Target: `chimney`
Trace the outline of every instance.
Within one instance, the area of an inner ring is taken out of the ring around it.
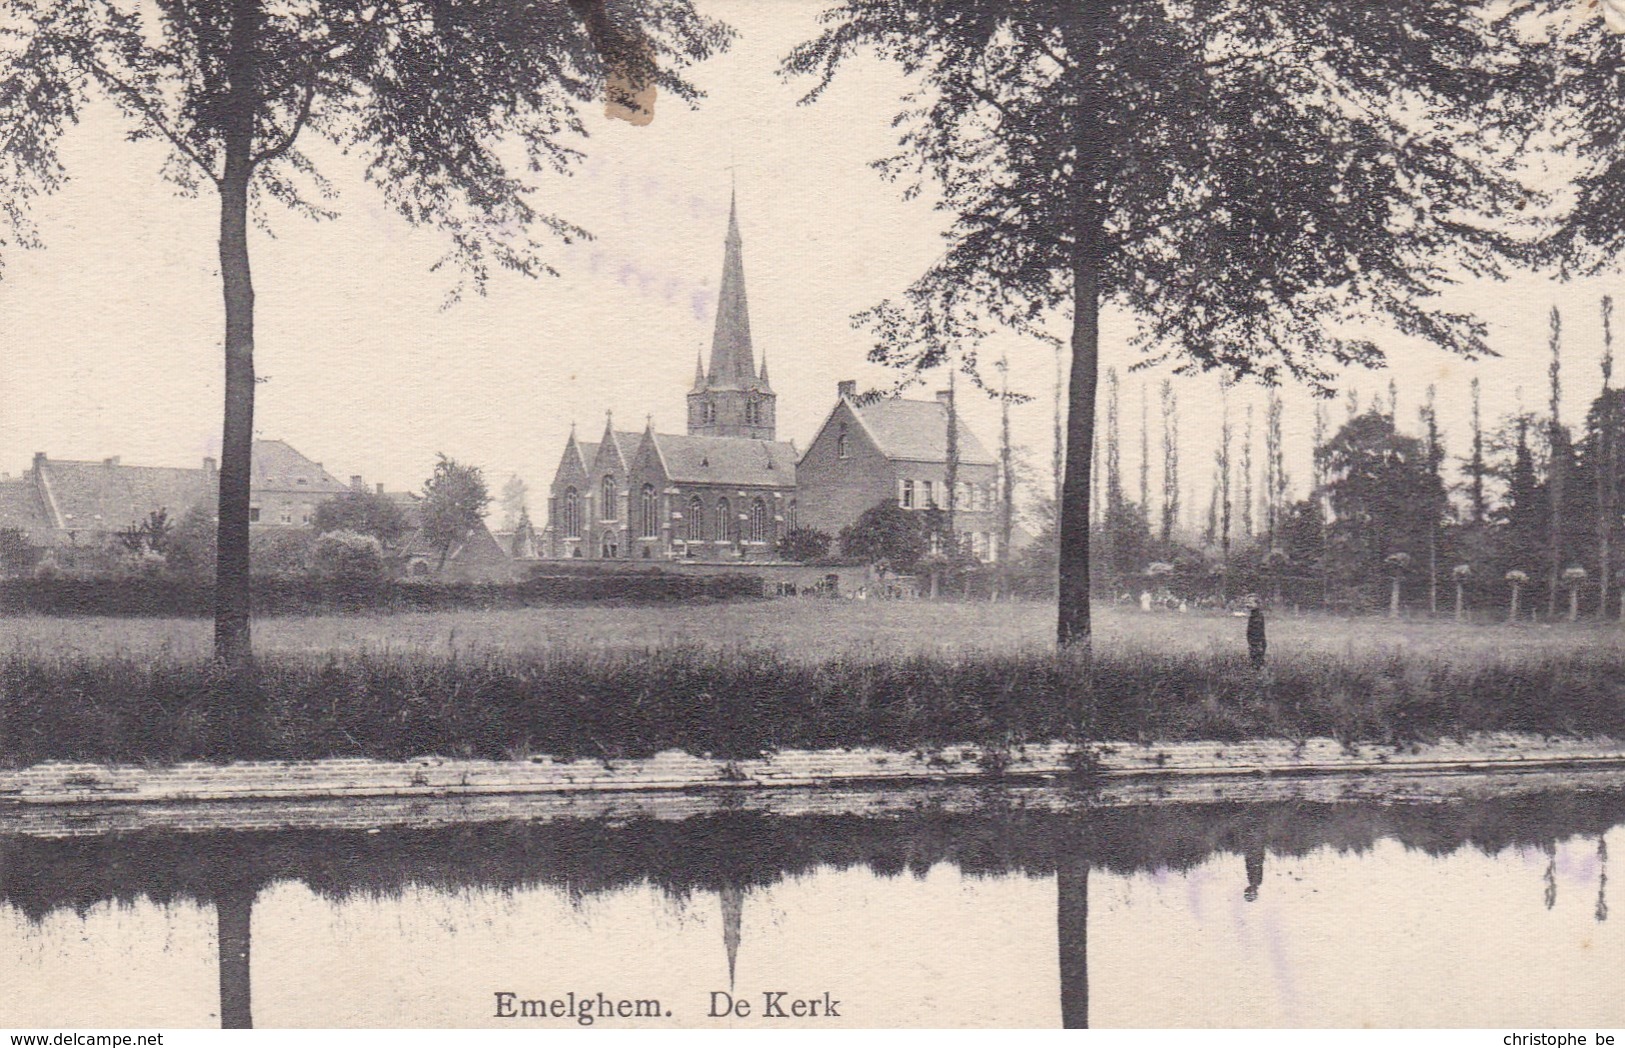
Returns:
[[[376,484],[376,492],[379,496],[384,494],[384,484],[380,482]]]
[[[45,463],[47,458],[46,452],[41,451],[35,451],[33,458],[33,468],[37,473]]]
[[[103,462],[104,466],[111,467],[116,467],[120,465],[120,456],[115,456],[104,458]]]
[[[202,461],[202,468],[205,475],[212,478],[217,474],[217,461],[212,457],[205,456]]]
[[[856,394],[856,384],[855,380],[843,380],[838,381],[837,388],[838,397],[845,399],[853,398]]]
[[[946,407],[951,406],[955,392],[951,390],[939,390],[936,394],[936,400]]]
[[[350,487],[353,491],[362,492],[366,489],[361,475],[352,475],[350,478]]]

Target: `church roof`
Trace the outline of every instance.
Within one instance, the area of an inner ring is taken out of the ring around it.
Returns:
[[[780,487],[792,487],[795,483],[795,466],[798,456],[793,443],[735,437],[653,434],[656,449],[663,460],[668,477],[673,481]]]
[[[920,462],[947,462],[947,407],[939,401],[899,400],[881,401],[853,408],[885,455],[890,459]],[[961,416],[958,420],[958,453],[960,463],[994,465],[995,459],[968,428]]]
[[[742,260],[742,243],[738,225],[736,201],[731,200],[729,223],[725,244],[725,255],[714,328],[710,368],[706,378],[706,387],[712,389],[769,390],[765,373],[759,373],[755,367]]]
[[[625,466],[629,467],[643,436],[642,432],[620,431],[606,431],[614,441],[614,447]],[[591,472],[603,442],[594,443],[577,442],[587,468]]]

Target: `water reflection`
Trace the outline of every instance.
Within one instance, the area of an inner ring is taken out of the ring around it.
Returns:
[[[1546,1000],[1505,1018],[1625,1020],[1614,996],[1592,989],[1625,959],[1625,935],[1606,928],[1607,835],[1625,824],[1625,793],[1552,793],[1469,805],[1269,804],[1148,805],[1062,814],[990,803],[975,813],[923,809],[900,817],[716,815],[682,820],[514,822],[424,830],[152,833],[57,839],[0,838],[0,936],[18,952],[25,990],[0,1003],[0,1026],[64,1020],[62,1004],[135,994],[135,970],[66,992],[43,957],[67,952],[71,940],[109,951],[136,933],[120,912],[167,906],[177,963],[212,951],[220,1025],[425,1025],[491,1024],[491,991],[653,993],[673,1003],[676,1025],[727,1025],[706,1011],[713,990],[761,1001],[763,990],[827,991],[846,1001],[839,1019],[857,1025],[1310,1024],[1365,1017],[1423,1024],[1485,1021],[1472,1003],[1416,997],[1409,1012],[1383,1011],[1379,983],[1428,985],[1448,956],[1493,998],[1512,986],[1528,990],[1516,950],[1538,959]],[[213,944],[185,916],[197,906],[213,909]],[[166,1025],[187,1025],[199,1002],[177,999]]]

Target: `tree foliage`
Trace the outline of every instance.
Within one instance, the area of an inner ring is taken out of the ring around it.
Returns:
[[[838,536],[842,555],[899,572],[911,572],[926,553],[928,546],[928,535],[922,514],[903,509],[895,501],[887,499],[866,510],[854,523],[843,528]]]
[[[1379,576],[1389,559],[1402,555],[1412,561],[1423,560],[1443,501],[1442,486],[1424,441],[1397,432],[1393,416],[1372,409],[1346,424],[1328,444],[1316,450],[1327,478],[1327,494],[1333,514],[1329,550],[1336,573],[1356,584]]]
[[[376,491],[349,490],[317,504],[312,523],[318,534],[343,531],[372,536],[386,546],[396,543],[406,531],[408,524],[402,509],[393,499]]]
[[[788,560],[803,562],[816,561],[828,555],[831,544],[831,537],[826,533],[816,529],[805,527],[797,527],[786,532],[779,540],[776,547],[778,555]]]
[[[384,572],[383,548],[379,540],[375,535],[337,530],[321,534],[312,546],[310,557],[311,570],[319,576],[347,583],[367,582],[381,578]]]
[[[1373,321],[1468,356],[1488,351],[1480,321],[1440,306],[1435,294],[1455,277],[1496,273],[1518,246],[1494,219],[1525,202],[1526,190],[1500,166],[1498,149],[1524,118],[1501,104],[1508,91],[1534,92],[1536,86],[1507,73],[1520,41],[1459,0],[1394,0],[1388,3],[1264,4],[1235,0],[1127,0],[1082,4],[1069,0],[843,0],[824,11],[821,34],[792,50],[783,69],[814,78],[811,100],[858,54],[878,54],[910,74],[910,91],[898,106],[899,150],[878,165],[913,194],[932,182],[951,221],[944,253],[901,297],[862,316],[876,335],[875,358],[907,368],[930,367],[1002,325],[1029,332],[1058,321],[1071,324],[1072,371],[1063,503],[1059,640],[1087,638],[1089,499],[1101,306],[1118,306],[1135,325],[1134,343],[1147,360],[1277,380],[1291,375],[1324,389],[1341,366],[1381,362],[1380,348],[1349,325]]]
[[[440,555],[442,566],[453,545],[467,537],[471,531],[482,525],[485,512],[492,499],[481,469],[476,466],[463,464],[440,453],[432,476],[425,482],[420,510],[422,534],[425,543]]]

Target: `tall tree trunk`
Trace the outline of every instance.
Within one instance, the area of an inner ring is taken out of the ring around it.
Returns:
[[[255,390],[254,349],[254,297],[247,242],[250,181],[253,175],[254,126],[258,105],[256,48],[261,18],[258,0],[234,0],[230,30],[229,86],[225,104],[223,173],[219,186],[221,200],[219,252],[225,311],[225,397],[219,484],[214,646],[215,659],[233,670],[245,667],[252,657],[250,625],[251,587],[249,541],[251,468]]]
[[[1068,202],[1073,310],[1065,472],[1058,523],[1059,557],[1057,640],[1061,648],[1073,648],[1083,656],[1086,671],[1092,666],[1090,596],[1090,503],[1099,357],[1101,279],[1106,250],[1102,159],[1101,87],[1096,65],[1109,24],[1121,15],[1106,5],[1078,5],[1067,28],[1067,51],[1077,57],[1076,74],[1084,79],[1072,114],[1073,169]],[[1080,707],[1072,711],[1079,728],[1087,721],[1087,710]],[[1092,682],[1083,681],[1083,700],[1093,702]]]
[[[1061,646],[1088,645],[1091,634],[1090,595],[1090,501],[1098,377],[1100,268],[1087,247],[1074,249],[1073,279],[1074,303],[1065,468],[1059,519],[1059,599],[1057,640]]]

